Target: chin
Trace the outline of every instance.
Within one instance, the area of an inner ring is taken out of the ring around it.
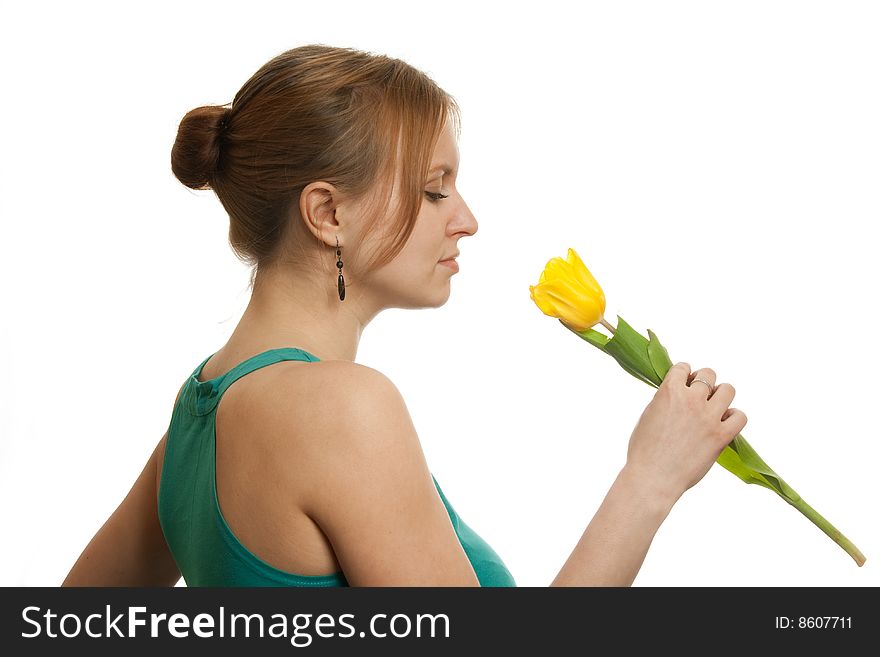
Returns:
[[[432,302],[427,307],[437,308],[446,304],[451,295],[451,286],[450,281],[448,278],[444,285],[439,288],[435,288],[436,295]]]
[[[426,294],[426,289],[419,290],[410,295],[402,295],[396,307],[401,308],[413,309],[424,308],[438,308],[446,304],[450,297],[451,291],[451,286],[447,285],[443,287],[435,287],[430,290],[431,294]]]
[[[437,308],[441,307],[446,304],[450,296],[450,292],[447,288],[447,292],[436,300],[436,302],[431,304],[427,307]]]

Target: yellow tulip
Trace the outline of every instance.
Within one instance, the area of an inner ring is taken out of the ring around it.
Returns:
[[[537,285],[529,287],[531,298],[544,314],[559,319],[570,328],[578,332],[583,331],[602,321],[605,310],[605,296],[600,286],[574,250],[569,247],[567,258],[555,257],[550,260],[541,274]]]

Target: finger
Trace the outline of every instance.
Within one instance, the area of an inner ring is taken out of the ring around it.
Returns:
[[[731,407],[727,410],[722,418],[722,423],[726,428],[731,440],[742,431],[747,422],[747,416],[739,409]]]
[[[700,368],[693,373],[692,376],[689,376],[686,384],[689,387],[699,390],[704,399],[708,399],[715,389],[716,374],[711,368]],[[698,377],[702,381],[695,381]]]
[[[714,404],[719,412],[723,409],[725,411],[727,410],[735,395],[735,389],[731,384],[724,382],[716,385],[708,400]]]
[[[688,376],[690,373],[690,365],[686,362],[679,362],[670,367],[665,376],[661,385],[672,386],[680,386],[685,384]]]

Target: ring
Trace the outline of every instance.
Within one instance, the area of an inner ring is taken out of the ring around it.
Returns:
[[[701,378],[694,378],[692,382],[700,382],[706,384],[709,388],[711,390],[715,387],[709,382]]]

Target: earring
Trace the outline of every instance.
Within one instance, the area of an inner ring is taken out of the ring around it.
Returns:
[[[337,249],[336,254],[338,259],[336,264],[339,269],[338,280],[338,292],[340,301],[344,300],[345,296],[345,285],[342,271],[343,263],[341,257],[341,250],[339,246],[338,239],[337,235],[336,240]]]

